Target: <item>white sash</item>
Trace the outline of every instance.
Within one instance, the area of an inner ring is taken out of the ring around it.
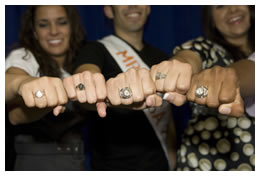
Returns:
[[[98,42],[102,43],[113,57],[123,72],[124,72],[133,67],[143,68],[150,69],[142,60],[138,54],[126,43],[117,37],[113,35],[108,35],[110,36],[105,37],[101,40]],[[170,122],[170,118],[172,118],[173,117],[170,105],[168,102],[164,101],[163,102],[162,106],[155,108],[150,108],[143,110],[152,126],[159,140],[169,163],[168,151],[167,146],[168,141],[167,143],[168,126]]]

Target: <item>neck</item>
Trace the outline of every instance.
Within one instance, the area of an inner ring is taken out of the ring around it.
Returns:
[[[115,31],[116,35],[117,35],[126,41],[130,44],[136,49],[139,51],[142,50],[143,46],[143,32],[142,30],[137,32],[127,32],[119,30],[114,29],[116,30]]]
[[[58,64],[60,68],[63,68],[64,60],[65,60],[65,56],[53,56],[53,58]]]
[[[251,51],[250,45],[248,39],[248,35],[244,35],[246,36],[242,36],[238,38],[230,38],[226,39],[228,42],[234,45],[239,47],[246,55],[248,55],[252,52]]]

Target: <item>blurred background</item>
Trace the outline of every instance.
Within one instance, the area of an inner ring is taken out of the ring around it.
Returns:
[[[198,5],[151,5],[151,13],[146,26],[144,36],[145,41],[153,45],[170,54],[175,46],[180,44],[188,40],[196,37],[202,34],[201,19],[201,7]],[[94,40],[99,39],[108,34],[112,33],[112,27],[108,19],[104,16],[103,7],[102,5],[76,5],[77,8],[80,14],[82,22],[86,30],[88,40]],[[6,5],[5,8],[5,52],[6,57],[10,51],[10,47],[18,40],[18,34],[20,23],[21,16],[26,8],[28,6],[20,5]]]

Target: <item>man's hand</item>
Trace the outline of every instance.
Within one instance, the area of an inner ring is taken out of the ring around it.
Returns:
[[[180,106],[184,104],[186,100],[186,94],[190,87],[190,85],[192,74],[192,68],[190,64],[181,62],[177,60],[174,59],[170,61],[164,61],[159,64],[155,65],[151,68],[151,76],[156,86],[156,90],[159,92],[163,92],[166,93],[164,97],[164,99],[177,106]]]

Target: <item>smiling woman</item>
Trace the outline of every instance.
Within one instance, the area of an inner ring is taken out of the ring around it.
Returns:
[[[84,170],[84,158],[83,145],[81,133],[81,126],[83,119],[78,115],[72,103],[68,103],[68,98],[62,83],[62,79],[70,75],[72,68],[72,63],[78,50],[84,42],[84,33],[75,7],[71,6],[46,6],[29,6],[22,19],[19,44],[20,48],[13,50],[6,59],[5,67],[6,73],[6,102],[9,108],[8,110],[9,120],[16,127],[15,134],[15,147],[17,155],[14,170]],[[53,117],[63,112],[58,119]]]

